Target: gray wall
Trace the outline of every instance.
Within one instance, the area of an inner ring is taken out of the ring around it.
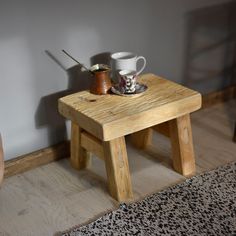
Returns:
[[[220,0],[148,0],[131,1],[123,0],[116,1],[106,0],[95,1],[89,0],[52,0],[46,1],[18,0],[0,0],[0,112],[0,131],[3,137],[6,160],[43,148],[68,138],[68,124],[57,113],[57,98],[68,93],[68,89],[77,90],[85,88],[89,85],[85,73],[81,73],[72,61],[62,53],[61,49],[67,50],[88,67],[91,62],[91,57],[100,53],[121,51],[125,50],[134,52],[147,58],[147,66],[145,72],[152,72],[178,82],[182,82],[186,51],[186,14],[197,9],[222,3],[228,1]]]

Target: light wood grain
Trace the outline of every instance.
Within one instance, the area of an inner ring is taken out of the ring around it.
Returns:
[[[140,77],[139,82],[147,85],[148,89],[140,96],[136,98],[113,95],[94,95],[86,91],[79,92],[59,99],[59,111],[62,115],[76,123],[80,124],[80,126],[101,140],[108,141],[118,137],[133,133],[180,116],[197,110],[201,107],[201,96],[198,92],[194,91],[175,83],[156,76],[152,74],[148,74]]]
[[[0,187],[3,180],[4,172],[4,158],[3,149],[2,142],[1,133],[0,136]]]
[[[128,160],[127,155],[126,146],[124,137],[122,137],[109,141],[103,143],[104,147],[105,161],[108,183],[109,191],[112,197],[114,197],[118,202],[126,201],[133,198],[133,196],[130,176]]]
[[[56,232],[68,229],[76,225],[80,225],[91,219],[97,218],[101,214],[106,211],[117,208],[119,204],[109,195],[106,186],[106,171],[104,166],[104,162],[97,158],[93,158],[93,165],[87,170],[78,171],[70,167],[69,159],[64,159],[4,179],[0,193],[0,235],[13,236],[25,235],[29,236],[54,235]],[[213,107],[198,111],[191,115],[194,145],[196,160],[196,172],[199,174],[230,162],[236,161],[236,144],[232,142],[233,130],[236,114],[235,106],[236,101],[234,100],[226,104],[219,104]],[[153,131],[153,147],[148,147],[146,151],[136,149],[130,144],[128,138],[127,149],[129,160],[129,164],[135,201],[153,193],[161,191],[180,182],[182,182],[187,179],[172,169],[170,160],[171,146],[169,141],[165,136]]]
[[[185,176],[192,175],[195,173],[195,162],[192,137],[192,132],[190,120],[190,116],[189,114],[177,118],[173,120],[169,121],[170,129],[170,136],[172,148],[173,166],[176,171]]]
[[[81,146],[89,152],[93,153],[94,154],[98,157],[104,160],[104,152],[103,145],[102,141],[101,141],[85,131],[84,130],[81,134]]]
[[[91,159],[90,154],[88,151],[81,146],[81,134],[82,130],[76,123],[72,122],[71,123],[71,155],[70,159],[72,167],[73,167],[79,170],[82,169],[87,168],[90,164]]]
[[[147,146],[151,145],[152,141],[152,129],[150,128],[146,129],[145,129],[132,134],[131,136],[132,140],[132,144],[137,148],[141,149],[145,149]]]

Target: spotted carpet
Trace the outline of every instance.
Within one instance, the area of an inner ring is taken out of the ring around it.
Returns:
[[[206,173],[191,178],[182,183],[150,196],[141,201],[129,204],[121,204],[119,209],[106,214],[95,221],[89,224],[80,227],[76,227],[69,231],[60,234],[66,236],[103,235],[182,235],[236,235],[236,162],[235,162]]]

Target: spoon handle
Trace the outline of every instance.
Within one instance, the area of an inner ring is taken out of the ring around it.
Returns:
[[[67,52],[64,50],[61,51],[66,54],[68,56],[73,60],[76,62],[82,67],[91,73],[92,73],[90,70],[78,61]]]

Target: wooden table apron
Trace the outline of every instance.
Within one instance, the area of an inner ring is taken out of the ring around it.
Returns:
[[[132,134],[132,141],[135,146],[139,148],[145,148],[152,140],[152,129],[160,132],[170,138],[172,147],[173,166],[176,171],[184,175],[190,175],[194,173],[195,169],[195,165],[190,118],[190,113],[197,110],[201,107],[201,95],[197,92],[175,83],[151,74],[147,74],[139,77],[139,83],[144,83],[149,87],[144,93],[137,97],[135,96],[125,97],[112,94],[106,95],[95,95],[85,91],[79,92],[59,99],[59,112],[64,116],[72,121],[71,132],[71,162],[74,168],[81,169],[87,167],[90,162],[90,153],[93,153],[105,161],[110,194],[119,201],[125,201],[133,197],[124,135]]]

